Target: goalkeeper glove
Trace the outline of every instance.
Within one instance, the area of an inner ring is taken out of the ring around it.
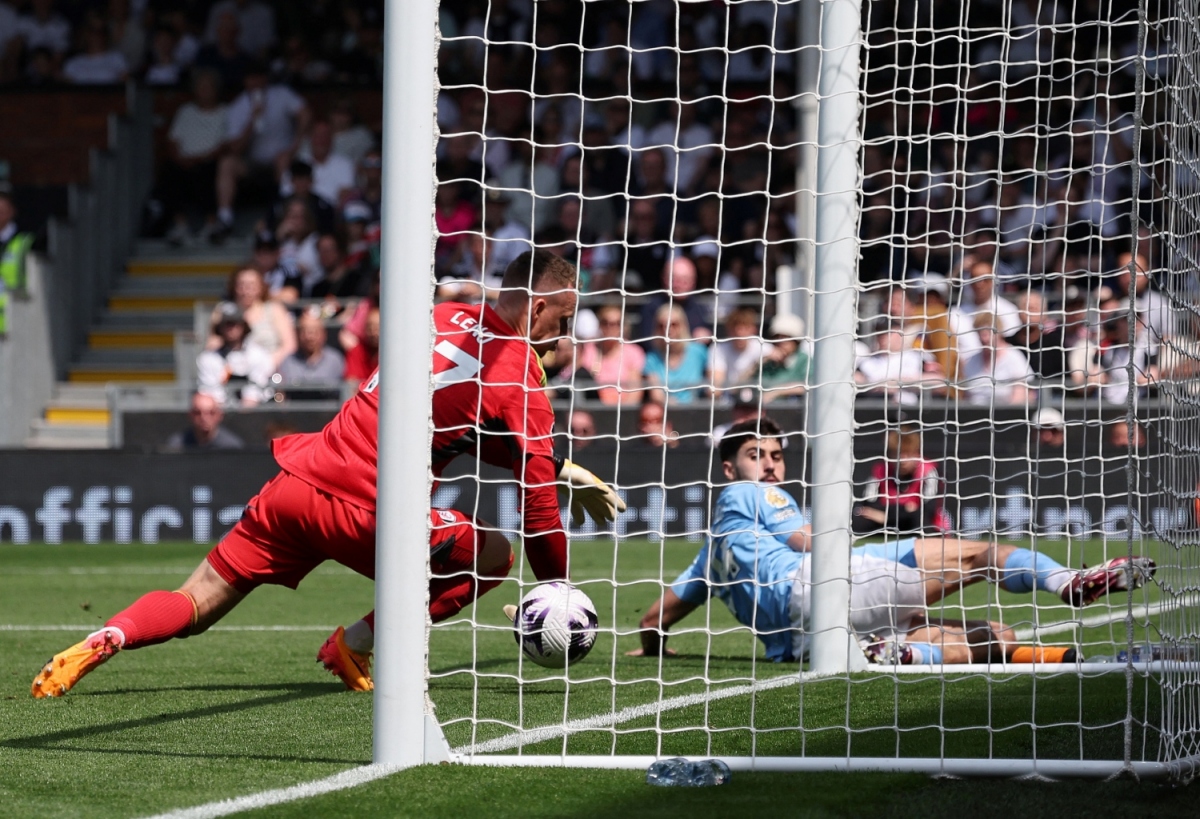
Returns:
[[[558,491],[561,496],[569,496],[572,523],[576,527],[583,526],[585,510],[599,525],[611,523],[619,512],[625,511],[626,504],[613,489],[588,470],[572,463],[565,459],[558,474]]]

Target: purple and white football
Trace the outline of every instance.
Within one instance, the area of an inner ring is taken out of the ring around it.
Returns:
[[[549,668],[564,668],[584,658],[591,650],[596,640],[598,625],[598,616],[594,605],[585,593],[568,583],[558,581],[538,585],[526,594],[519,603],[514,621],[516,639],[526,657],[537,664]]]

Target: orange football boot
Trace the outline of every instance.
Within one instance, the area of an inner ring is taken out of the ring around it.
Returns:
[[[121,646],[114,638],[112,631],[103,629],[89,636],[79,643],[54,656],[34,679],[31,688],[33,698],[59,697],[65,694],[84,676],[106,661],[120,650]]]
[[[371,653],[363,654],[354,651],[347,647],[344,640],[345,628],[340,626],[336,630],[326,641],[318,652],[317,659],[330,672],[341,679],[348,689],[354,691],[373,691],[373,682],[370,672]]]

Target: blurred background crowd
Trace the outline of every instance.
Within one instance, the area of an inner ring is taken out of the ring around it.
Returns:
[[[548,247],[577,263],[584,300],[574,333],[546,363],[554,398],[599,404],[735,404],[747,387],[767,401],[800,402],[810,378],[811,333],[795,306],[782,308],[777,291],[801,280],[778,275],[797,264],[799,3],[523,0],[442,0],[440,18],[435,271],[437,298],[473,302],[490,298],[506,265],[530,247]],[[1169,30],[1151,10],[1140,55],[1137,5],[1127,0],[990,0],[901,2],[864,3],[864,84],[858,380],[861,390],[907,404],[938,397],[977,405],[1042,404],[1076,396],[1120,404],[1194,368],[1196,274],[1168,259],[1161,242],[1171,185],[1180,185],[1164,111],[1174,52]],[[169,120],[144,230],[182,249],[245,243],[247,250],[212,318],[196,367],[198,389],[218,402],[246,404],[335,392],[369,372],[377,355],[381,172],[381,113],[329,88],[379,88],[382,82],[382,4],[350,0],[287,3],[258,0],[0,0],[0,83],[21,86],[133,82],[185,95]],[[7,229],[0,197],[0,242]]]

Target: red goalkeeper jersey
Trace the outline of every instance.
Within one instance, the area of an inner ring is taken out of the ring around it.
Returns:
[[[432,466],[436,478],[459,454],[470,454],[489,464],[510,469],[523,488],[523,521],[527,555],[538,579],[566,578],[566,537],[562,529],[555,484],[557,469],[553,456],[553,412],[543,390],[544,375],[538,356],[525,341],[487,306],[447,303],[436,306],[433,315],[436,336],[432,366],[434,376]],[[377,371],[321,432],[287,436],[273,442],[273,456],[285,471],[336,497],[374,512],[376,505],[379,375]]]

